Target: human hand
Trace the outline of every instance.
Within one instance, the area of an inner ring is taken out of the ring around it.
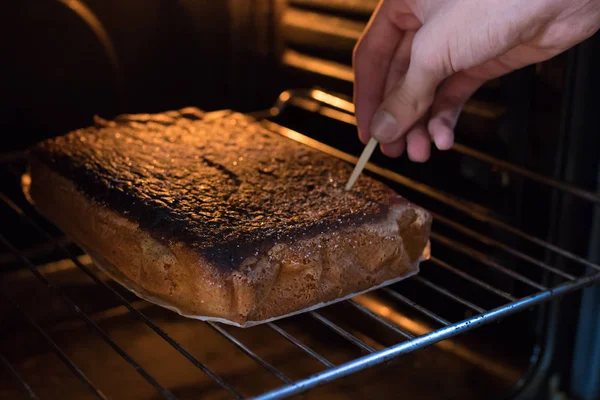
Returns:
[[[380,143],[383,153],[391,157],[400,157],[406,147],[410,160],[424,162],[429,158],[431,140],[439,150],[448,150],[454,143],[454,128],[465,101],[485,82],[525,66],[549,59],[591,36],[600,28],[600,0],[381,0],[354,52],[355,86],[354,98],[359,137],[365,144],[372,135]]]

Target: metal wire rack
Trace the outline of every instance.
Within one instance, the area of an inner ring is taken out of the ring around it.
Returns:
[[[227,329],[216,323],[203,323],[234,345],[240,351],[279,380],[284,385],[253,397],[257,399],[277,399],[289,397],[368,368],[385,363],[402,355],[444,340],[600,281],[600,266],[576,254],[518,229],[495,217],[493,212],[466,199],[462,199],[373,164],[368,164],[367,170],[381,178],[412,189],[476,221],[502,230],[580,265],[576,273],[548,263],[496,239],[485,235],[433,210],[435,222],[488,247],[497,249],[538,269],[545,274],[532,276],[503,264],[471,246],[434,230],[431,238],[435,246],[444,246],[524,287],[526,295],[514,293],[493,281],[486,280],[466,269],[455,266],[434,256],[421,269],[434,265],[470,285],[486,292],[496,299],[494,307],[477,303],[463,293],[457,293],[455,288],[434,282],[421,274],[409,279],[470,311],[470,317],[459,321],[452,320],[415,301],[400,291],[384,288],[377,292],[427,318],[438,327],[424,332],[411,332],[371,306],[368,297],[362,296],[346,301],[347,305],[364,317],[374,321],[397,336],[396,344],[386,347],[373,344],[332,320],[321,310],[306,313],[310,318],[361,351],[363,355],[350,361],[336,364],[289,331],[279,321],[266,324],[268,328],[324,367],[320,372],[295,381],[240,340],[239,330]],[[0,192],[0,205],[7,206],[27,229],[40,235],[64,258],[70,260],[108,296],[124,307],[131,316],[139,320],[234,398],[249,397],[209,367],[208,363],[200,361],[143,312],[142,301],[131,301],[73,252],[71,242],[48,232],[47,228],[8,195]],[[346,99],[318,90],[291,90],[282,93],[272,109],[254,114],[266,128],[346,161],[355,163],[355,157],[270,121],[266,118],[279,115],[291,104],[344,122],[353,123],[353,106]],[[33,275],[75,312],[85,325],[106,343],[165,399],[176,399],[175,395],[161,384],[146,368],[117,343],[106,330],[85,312],[61,286],[46,277],[34,260],[35,251],[22,251],[9,238],[0,234],[0,247],[6,248],[18,263],[29,269]],[[0,297],[31,326],[94,398],[105,399],[106,395],[60,346],[36,319],[10,296],[0,291]],[[600,204],[600,195],[538,174],[458,144],[453,150],[493,165],[508,172],[551,187],[594,204]],[[38,398],[31,386],[0,352],[0,364],[17,383],[26,397],[34,399]],[[0,158],[0,170],[20,179],[20,171],[14,166],[21,160],[19,155],[6,155]],[[186,110],[197,118],[203,115],[197,110]]]

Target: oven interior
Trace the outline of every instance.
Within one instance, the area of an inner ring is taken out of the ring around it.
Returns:
[[[248,329],[241,329],[189,320],[141,300],[108,279],[75,244],[34,211],[22,194],[20,178],[26,167],[21,150],[41,139],[91,124],[93,115],[105,117],[178,109],[192,105],[204,110],[233,109],[254,114],[265,127],[352,162],[362,149],[353,126],[351,95],[351,50],[377,2],[344,0],[160,1],[25,1],[7,4],[1,26],[6,61],[1,64],[6,103],[0,121],[4,140],[0,160],[0,371],[0,398],[280,398],[299,393],[301,384],[312,389],[303,395],[309,398],[383,398],[399,396],[428,399],[535,398],[598,399],[600,383],[600,314],[599,269],[599,138],[594,118],[598,105],[600,42],[598,35],[564,55],[489,83],[467,104],[456,131],[458,144],[449,152],[433,152],[431,161],[423,165],[375,154],[367,172],[389,184],[401,194],[435,213],[432,256],[416,278],[313,312]],[[357,373],[326,373],[353,362]],[[376,357],[389,348],[398,352],[389,360]],[[498,309],[501,320],[487,320]]]

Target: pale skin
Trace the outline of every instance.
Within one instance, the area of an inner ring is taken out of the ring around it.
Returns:
[[[391,157],[399,157],[406,150],[411,161],[423,162],[429,159],[432,141],[439,150],[448,150],[454,144],[454,129],[463,105],[481,85],[490,80],[526,66],[550,59],[589,37],[600,29],[600,0],[381,0],[354,52],[355,88],[354,98],[360,139],[365,144],[371,136],[378,140],[383,153]]]

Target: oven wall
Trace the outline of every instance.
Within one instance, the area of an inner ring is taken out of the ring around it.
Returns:
[[[231,107],[232,93],[237,89],[230,78],[242,65],[233,67],[231,37],[233,22],[231,16],[237,13],[230,8],[233,2],[206,0],[84,0],[23,0],[4,3],[0,14],[1,80],[5,105],[0,111],[0,131],[22,133],[13,137],[13,143],[2,144],[18,150],[45,136],[61,134],[71,129],[89,125],[95,113],[108,118],[119,113],[151,112],[193,105],[205,108]],[[109,39],[108,46],[103,46],[85,18],[90,15],[98,21],[100,29],[105,31]],[[116,62],[111,62],[110,51],[114,51]]]
[[[568,139],[567,144],[571,156],[565,166],[563,178],[600,194],[600,135],[597,116],[600,109],[600,100],[598,96],[600,89],[600,34],[596,34],[593,38],[577,48],[573,55],[573,74],[571,117],[566,124]],[[596,286],[582,291],[581,301],[577,310],[566,310],[566,314],[575,311],[577,328],[574,337],[574,353],[569,366],[563,374],[570,378],[570,391],[582,400],[595,400],[600,398],[600,288]],[[590,261],[600,263],[600,203],[594,207],[570,198],[563,206],[562,221],[561,226],[570,228],[563,230],[560,245],[576,245]]]

